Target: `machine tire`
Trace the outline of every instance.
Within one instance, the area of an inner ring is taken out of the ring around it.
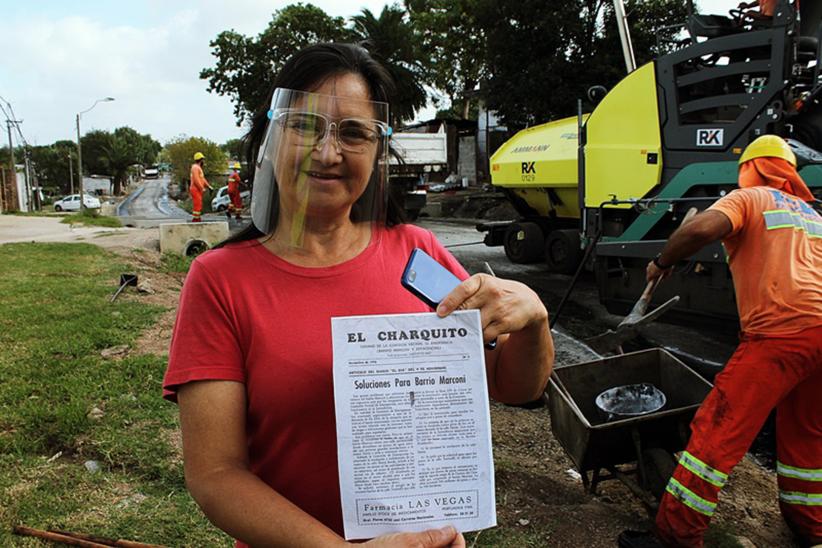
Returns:
[[[544,242],[544,237],[541,228],[536,223],[530,222],[523,222],[521,223],[513,223],[507,228],[504,239],[504,248],[506,255],[511,262],[523,264],[537,262],[542,258]]]
[[[551,231],[545,241],[545,248],[544,253],[546,262],[549,270],[555,272],[565,274],[573,274],[576,270],[582,255],[580,247],[580,235],[578,230],[570,229],[562,229]]]
[[[226,210],[227,208],[227,206],[221,204],[221,205],[218,206],[216,211],[219,213],[220,213]]]
[[[55,211],[58,212],[62,212],[63,208],[59,205],[56,205],[54,208]]]
[[[657,500],[660,500],[663,494],[676,466],[676,461],[673,455],[669,452],[660,448],[651,448],[643,451],[643,458],[646,478],[648,483],[647,488]]]

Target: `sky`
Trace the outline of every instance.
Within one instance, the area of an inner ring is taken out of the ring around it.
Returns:
[[[163,143],[181,135],[204,137],[218,143],[242,136],[243,129],[237,127],[230,98],[207,92],[207,81],[199,79],[199,70],[215,65],[209,43],[220,31],[232,29],[247,36],[256,36],[266,28],[274,11],[293,2],[285,0],[131,0],[127,2],[95,0],[0,0],[0,52],[0,99],[11,104],[25,139],[32,145],[46,145],[62,139],[76,140],[75,116],[106,96],[116,100],[100,103],[81,117],[81,134],[94,129],[111,130],[126,125]],[[312,0],[329,15],[348,17],[366,8],[378,15],[386,0]],[[722,13],[737,5],[737,0],[696,0],[703,12]],[[419,120],[434,115],[434,110],[430,107],[417,114]]]

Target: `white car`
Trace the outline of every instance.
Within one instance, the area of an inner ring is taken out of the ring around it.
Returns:
[[[143,175],[144,179],[157,179],[159,176],[159,170],[158,166],[154,165],[145,168]]]
[[[79,194],[72,194],[54,202],[53,207],[55,212],[68,211],[76,211],[80,209],[80,203]],[[86,208],[93,209],[98,209],[101,207],[101,203],[99,199],[89,194],[84,195],[83,203]]]
[[[223,212],[228,208],[230,201],[227,190],[227,185],[219,188],[214,198],[212,199],[211,206],[212,211],[217,212]],[[250,200],[250,190],[242,190],[240,194],[243,206],[247,206]]]

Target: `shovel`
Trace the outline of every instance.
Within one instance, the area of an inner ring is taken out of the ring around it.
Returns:
[[[132,286],[136,287],[138,284],[138,278],[136,274],[121,274],[119,282],[120,284],[119,288],[115,292],[110,299],[110,302],[114,302],[114,301],[124,289],[128,286]]]
[[[673,297],[647,314],[643,314],[647,306],[651,296],[657,284],[646,286],[647,298],[644,303],[639,301],[628,316],[617,326],[616,330],[609,329],[601,334],[584,341],[591,349],[598,353],[603,354],[616,350],[621,351],[621,345],[625,342],[634,338],[639,334],[641,327],[650,323],[676,304],[680,300],[679,296]],[[650,292],[647,287],[651,287]],[[639,313],[634,314],[635,310]]]
[[[630,312],[617,326],[616,330],[609,329],[603,333],[585,341],[592,349],[599,353],[605,353],[615,350],[621,351],[621,344],[639,335],[639,328],[651,322],[676,304],[679,300],[679,296],[673,297],[646,315],[648,306],[661,278],[657,278],[648,283],[639,299]],[[687,211],[680,225],[681,226],[688,222],[699,211],[693,207]]]

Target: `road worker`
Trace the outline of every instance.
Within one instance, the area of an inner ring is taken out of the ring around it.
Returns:
[[[228,186],[227,190],[230,201],[225,215],[230,219],[233,212],[237,221],[241,220],[242,204],[240,186],[243,184],[239,174],[240,164],[236,161],[232,166],[232,172],[228,179]]]
[[[721,238],[733,278],[741,327],[741,342],[691,422],[691,436],[663,496],[656,519],[656,535],[665,545],[699,547],[731,469],[742,459],[772,410],[776,408],[777,470],[780,509],[785,520],[803,547],[822,543],[822,406],[818,403],[822,392],[822,216],[810,206],[816,200],[797,172],[797,159],[785,140],[769,134],[752,141],[739,159],[739,187],[674,232],[659,255],[647,266],[647,281],[670,276],[676,263]]]
[[[209,184],[204,175],[202,168],[205,156],[200,152],[196,152],[193,157],[194,161],[191,167],[190,174],[190,185],[189,189],[192,200],[192,222],[201,222],[203,198],[203,191],[207,188],[213,191],[213,187]]]

